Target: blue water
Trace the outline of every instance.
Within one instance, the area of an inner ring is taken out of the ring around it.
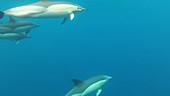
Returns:
[[[0,40],[0,96],[64,96],[73,86],[71,79],[75,78],[83,80],[96,75],[105,74],[113,77],[108,83],[103,86],[103,91],[100,96],[170,96],[170,23],[169,0],[70,0],[68,1],[76,3],[88,9],[87,11],[75,14],[75,20],[66,22],[64,25],[60,25],[61,19],[24,19],[14,18],[19,21],[26,20],[35,22],[42,25],[40,27],[36,28],[31,31],[31,38],[23,40],[16,46],[14,41]],[[13,7],[35,2],[38,0],[1,0],[0,5],[1,3],[0,9],[3,10]],[[1,22],[6,22],[8,18],[6,16]],[[94,94],[90,94],[89,96],[94,96]]]

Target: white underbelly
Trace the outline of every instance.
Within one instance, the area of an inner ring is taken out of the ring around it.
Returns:
[[[41,13],[37,14],[33,14],[28,17],[37,18],[61,18],[65,17],[69,15],[69,12],[65,11],[66,12],[61,11],[63,12],[59,11],[48,11]]]
[[[19,34],[11,33],[7,33],[9,34],[0,34],[0,38],[3,39],[16,40],[23,38],[23,36]]]
[[[93,84],[86,89],[82,94],[83,96],[87,94],[100,88],[107,80],[102,80],[98,82]]]

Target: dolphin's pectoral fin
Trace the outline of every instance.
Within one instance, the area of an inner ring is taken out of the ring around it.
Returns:
[[[32,37],[28,34],[26,34],[26,38],[30,38]]]
[[[61,23],[62,26],[68,19],[68,17],[65,17]]]
[[[96,92],[96,96],[99,96],[102,91],[102,89],[100,89]]]
[[[18,40],[16,40],[16,45],[18,45],[20,41]]]
[[[73,20],[75,16],[73,12],[71,12],[70,15],[70,20]]]

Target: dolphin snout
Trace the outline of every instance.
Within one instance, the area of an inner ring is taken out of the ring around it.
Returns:
[[[82,11],[86,11],[87,9],[86,8],[82,8]]]
[[[78,6],[77,11],[86,11],[87,9],[80,6]]]
[[[109,76],[108,79],[112,79],[113,78]]]
[[[38,27],[41,25],[39,24],[35,25]]]
[[[33,26],[38,27],[40,26],[40,24],[36,24]]]
[[[104,77],[108,80],[112,79],[112,77],[107,75]]]

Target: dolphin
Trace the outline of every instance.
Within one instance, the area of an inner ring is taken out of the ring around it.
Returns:
[[[27,35],[29,33],[27,32],[21,32],[19,33],[10,33],[0,34],[0,39],[4,39],[9,40],[16,41],[16,44],[18,44],[20,40],[27,38],[31,38]]]
[[[21,32],[25,32],[30,30],[34,28],[39,26],[40,25],[32,22],[26,21],[17,21],[10,16],[9,17],[9,21],[6,23],[4,23],[0,24],[0,32],[1,34],[6,33],[12,32],[13,33]]]
[[[62,22],[60,23],[63,24],[68,20],[69,17],[71,21],[72,20],[74,19],[74,14],[77,12],[85,11],[87,9],[85,8],[84,8],[79,5],[73,3],[67,2],[54,1],[48,0],[39,0],[41,1],[30,4],[16,7],[3,11],[0,12],[0,18],[1,18],[5,15],[9,16],[13,16],[23,18],[64,18]]]
[[[102,89],[101,90],[101,86],[107,82],[108,80],[112,78],[112,77],[105,75],[97,75],[99,76],[95,76],[88,79],[84,81],[83,81],[76,79],[72,79],[73,83],[74,81],[75,87],[69,91],[66,95],[67,96],[83,96],[88,94],[96,90],[97,90],[96,95],[97,96],[101,93]]]

